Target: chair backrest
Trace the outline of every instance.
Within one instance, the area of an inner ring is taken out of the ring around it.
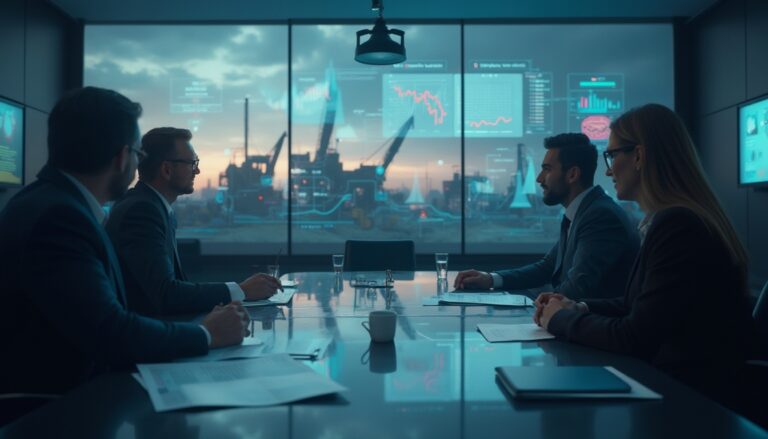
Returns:
[[[382,271],[388,269],[400,271],[415,271],[414,242],[409,240],[397,241],[367,241],[347,240],[345,246],[345,271]]]
[[[753,317],[756,323],[756,325],[764,342],[768,340],[768,282],[766,282],[753,310]]]
[[[60,397],[60,395],[40,394],[33,394],[16,393],[12,394],[0,394],[0,428],[35,410],[50,401]]]

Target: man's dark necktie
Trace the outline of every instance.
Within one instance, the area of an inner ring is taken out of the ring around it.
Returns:
[[[181,266],[176,238],[177,220],[175,214],[172,210],[169,215],[170,232],[171,234],[173,247],[174,257],[174,269],[176,273],[176,277],[180,280],[186,280],[186,277]]]
[[[553,274],[551,284],[556,288],[561,283],[562,273],[562,265],[565,254],[569,228],[571,223],[572,222],[564,214],[561,223],[560,237],[558,245],[558,250],[556,258],[555,270]]]

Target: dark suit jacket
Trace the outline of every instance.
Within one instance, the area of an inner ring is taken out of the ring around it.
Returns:
[[[586,297],[602,297],[607,298],[619,296],[623,292],[631,267],[639,248],[639,240],[636,230],[624,211],[598,186],[585,196],[580,205],[569,230],[564,255],[560,250],[561,244],[559,240],[543,258],[535,263],[515,269],[498,271],[502,278],[504,289],[523,289],[540,287],[551,282],[554,274],[559,268],[561,275],[552,285],[556,291],[576,301]]]
[[[709,394],[720,393],[729,386],[725,377],[735,370],[748,358],[757,353],[757,337],[747,298],[745,273],[733,264],[724,245],[695,213],[685,208],[678,207],[662,210],[655,215],[635,264],[624,295],[620,298],[585,301],[591,312],[585,313],[569,310],[558,311],[551,319],[548,328],[549,332],[575,342],[614,352],[640,357]]]
[[[46,166],[38,176],[38,180],[15,195],[0,215],[0,278],[2,282],[0,314],[0,331],[3,335],[3,372],[0,376],[0,392],[36,392],[59,393],[72,388],[98,372],[145,362],[168,361],[181,356],[203,355],[208,351],[206,335],[197,324],[168,323],[143,317],[127,311],[121,272],[111,243],[79,190],[59,171]]]
[[[194,283],[186,281],[174,247],[175,232],[171,228],[168,211],[156,192],[140,180],[134,188],[128,191],[111,209],[106,229],[116,249],[125,278],[126,289],[131,309],[146,315],[161,315],[208,312],[217,304],[231,302],[229,291],[225,283]]]

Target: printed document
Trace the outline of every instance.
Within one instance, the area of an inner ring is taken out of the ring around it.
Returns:
[[[544,329],[533,323],[528,323],[524,324],[478,324],[477,328],[488,342],[513,342],[542,340],[555,338],[555,336],[549,333]]]
[[[532,306],[534,302],[524,295],[511,294],[505,291],[479,292],[454,291],[437,296],[440,303],[489,305],[498,306]]]
[[[286,287],[286,289],[282,291],[279,291],[268,299],[260,300],[246,300],[242,302],[242,305],[246,307],[266,306],[277,305],[283,305],[288,304],[291,300],[295,292],[295,289]]]
[[[262,357],[261,356],[286,353],[295,359],[315,360],[323,357],[333,340],[331,337],[295,337],[291,339],[286,347],[266,346],[259,338],[251,336],[244,339],[243,344],[214,349],[209,350],[208,354],[203,356],[179,358],[173,362],[204,362],[239,359]]]
[[[315,372],[303,363],[296,361],[286,354],[280,354],[251,359],[216,362],[154,364],[141,364],[137,365],[143,384],[149,395],[155,410],[159,412],[192,407],[256,407],[282,404],[308,398],[347,390],[346,388]]]

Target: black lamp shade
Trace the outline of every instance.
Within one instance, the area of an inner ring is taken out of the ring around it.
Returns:
[[[355,60],[361,63],[376,65],[390,65],[404,62],[406,59],[406,53],[404,43],[404,31],[396,29],[388,29],[383,19],[379,16],[372,30],[361,30],[357,32],[357,44],[355,52]],[[363,35],[371,35],[369,39],[361,44],[360,39]],[[400,37],[400,43],[393,41],[389,35],[395,35]]]

